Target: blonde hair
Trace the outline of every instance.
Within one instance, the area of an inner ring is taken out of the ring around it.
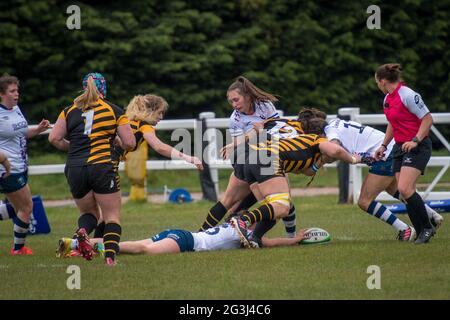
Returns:
[[[249,97],[252,103],[256,101],[268,101],[275,102],[279,99],[274,95],[263,90],[257,87],[249,80],[243,76],[239,76],[228,88],[227,92],[234,90],[238,90],[241,95]]]
[[[92,76],[89,76],[88,80],[87,81],[87,86],[83,93],[77,97],[74,101],[74,105],[75,105],[84,112],[88,110],[91,107],[96,105],[96,101],[100,98],[100,94],[95,84],[94,80]]]
[[[134,96],[132,100],[129,103],[126,109],[126,114],[131,121],[139,120],[149,122],[151,125],[154,120],[153,118],[156,111],[163,109],[164,112],[166,112],[168,108],[168,104],[166,100],[160,96],[149,94],[144,95],[140,95]]]

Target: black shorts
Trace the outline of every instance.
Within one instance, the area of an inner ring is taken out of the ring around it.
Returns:
[[[404,152],[401,148],[402,144],[395,144],[392,151],[393,155],[393,170],[394,174],[401,171],[401,167],[406,166],[415,168],[421,171],[422,175],[423,175],[432,153],[432,146],[431,139],[427,137],[422,141],[421,141],[417,147],[413,149],[409,152]]]
[[[112,164],[93,164],[95,165],[75,166],[71,167],[65,166],[65,175],[69,185],[71,193],[75,199],[83,198],[88,192],[92,191],[99,194],[109,194],[114,193],[120,190],[119,183],[120,178],[118,173]]]
[[[256,182],[258,183],[262,183],[275,177],[284,177],[285,175],[283,171],[280,168],[279,158],[277,156],[269,157],[262,157],[261,154],[253,150],[251,150],[246,152],[245,158],[237,163],[233,163],[234,175],[239,179],[245,181],[250,185]]]

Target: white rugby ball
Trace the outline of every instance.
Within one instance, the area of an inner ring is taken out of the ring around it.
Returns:
[[[312,244],[325,243],[330,241],[331,237],[329,233],[325,230],[317,227],[314,227],[306,229],[303,239],[298,243],[301,244]]]

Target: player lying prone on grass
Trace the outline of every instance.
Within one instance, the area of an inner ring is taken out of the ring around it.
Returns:
[[[244,224],[238,225],[236,218],[231,218],[230,221],[200,232],[191,232],[186,230],[176,229],[168,229],[148,239],[133,241],[124,241],[119,244],[121,254],[145,254],[152,255],[166,253],[176,253],[194,251],[206,251],[235,249],[243,247],[258,247],[251,240],[252,231],[245,228]],[[293,238],[276,238],[270,239],[266,237],[262,237],[262,247],[269,247],[296,245],[303,239],[304,231],[303,229]],[[62,238],[59,243],[59,247],[57,256],[72,256],[71,252],[78,250],[78,240],[67,238]],[[103,238],[94,238],[87,241],[94,247],[98,248],[101,252]]]

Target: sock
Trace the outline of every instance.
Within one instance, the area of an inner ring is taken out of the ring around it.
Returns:
[[[247,224],[247,227],[249,227],[254,223],[262,221],[266,221],[275,220],[274,211],[273,206],[269,203],[268,203],[261,206],[260,207],[250,211],[247,211],[241,215],[241,219]]]
[[[390,210],[386,208],[383,204],[376,201],[372,201],[368,208],[366,212],[375,217],[391,225],[398,231],[404,230],[408,228],[408,225],[406,224],[395,216]]]
[[[256,224],[254,229],[253,232],[253,238],[258,241],[258,245],[259,243],[261,238],[276,225],[276,220],[271,220],[269,221],[261,221]]]
[[[241,210],[246,210],[250,208],[256,203],[257,203],[257,200],[253,193],[251,193],[241,201],[235,211],[236,212],[243,211]]]
[[[414,213],[417,218],[417,222],[420,223],[421,229],[420,227],[421,232],[423,228],[431,229],[432,228],[423,200],[420,195],[416,192],[413,195],[407,199],[405,199],[408,204],[409,209],[408,212],[411,218],[411,213],[414,212]]]
[[[105,227],[105,223],[103,220],[100,224],[99,223],[95,229],[94,236],[94,238],[103,238]]]
[[[105,249],[105,258],[111,258],[114,260],[116,255],[119,253],[119,245],[121,234],[121,227],[119,224],[113,223],[109,223],[105,224],[105,232],[103,238],[103,242]]]
[[[19,250],[24,247],[26,237],[28,232],[29,224],[24,222],[20,219],[18,217],[14,217],[16,218],[13,218],[14,224],[14,249],[15,251]]]
[[[97,219],[92,213],[85,213],[81,215],[78,220],[78,227],[79,229],[84,228],[86,231],[88,235],[96,228],[98,220]]]
[[[203,231],[216,226],[222,219],[224,217],[228,210],[224,207],[222,203],[219,201],[211,208],[200,230],[198,231]]]
[[[283,218],[282,219],[284,223],[286,232],[288,237],[291,238],[295,237],[296,233],[296,210],[294,205],[292,205],[289,212],[288,216]]]
[[[14,209],[11,204],[7,203],[5,203],[0,205],[0,220],[7,220],[16,217],[16,213]]]
[[[71,239],[71,249],[73,250],[77,250],[78,248],[78,239]]]
[[[437,212],[428,205],[425,203],[424,203],[426,211],[427,211],[427,216],[428,214],[429,219],[432,219]],[[406,204],[406,201],[400,198],[400,194],[398,190],[393,196],[395,198],[400,200]]]

